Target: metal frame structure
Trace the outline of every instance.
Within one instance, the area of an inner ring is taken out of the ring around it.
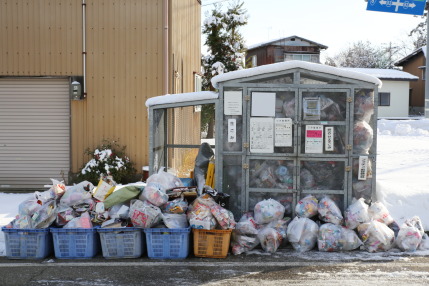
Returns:
[[[361,156],[367,156],[372,164],[372,178],[369,182],[371,191],[371,198],[366,197],[369,201],[375,197],[376,159],[376,142],[378,89],[375,83],[356,78],[337,75],[309,70],[298,67],[275,72],[254,75],[218,82],[219,99],[189,102],[179,102],[172,104],[150,106],[150,171],[153,172],[154,152],[154,135],[157,130],[153,120],[154,112],[159,109],[165,109],[183,106],[208,104],[214,103],[216,115],[215,173],[216,189],[220,190],[231,195],[230,206],[235,215],[252,209],[250,196],[260,192],[263,197],[284,195],[288,201],[291,214],[295,213],[293,209],[299,199],[309,194],[318,196],[327,195],[337,195],[342,196],[340,204],[343,210],[352,202],[354,177],[352,163]],[[251,114],[252,92],[270,92],[274,93],[287,92],[295,94],[295,117],[293,121],[293,153],[251,153],[249,148],[250,138],[249,130]],[[249,183],[251,172],[249,168],[250,160],[273,160],[293,162],[293,184],[291,189],[271,188],[259,188],[251,187]],[[319,154],[305,154],[302,149],[301,135],[306,124],[315,124],[324,126],[343,126],[345,145],[344,153],[338,154],[326,152]],[[338,94],[344,97],[345,111],[346,116],[343,120],[335,121],[308,121],[302,120],[302,114],[303,98],[307,92],[316,92],[322,94]],[[300,185],[300,166],[302,161],[327,162],[333,162],[339,165],[344,165],[344,172],[337,175],[344,179],[342,189],[302,189]],[[368,154],[361,154],[354,151],[354,123],[355,117],[354,108],[356,91],[367,90],[373,101],[372,115],[369,123],[373,131],[373,142]],[[242,115],[238,122],[237,137],[242,137],[235,149],[226,148],[225,132],[227,119],[235,116],[224,115],[224,94],[229,91],[241,91],[242,97]],[[173,146],[178,147],[198,147],[196,146]]]

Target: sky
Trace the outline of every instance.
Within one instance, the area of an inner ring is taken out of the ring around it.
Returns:
[[[363,0],[242,0],[248,12],[248,24],[241,31],[248,46],[274,39],[296,35],[321,44],[328,46],[327,50],[322,53],[322,57],[333,56],[357,41],[368,41],[377,46],[390,43],[400,43],[407,40],[409,32],[416,27],[418,23],[422,22],[422,17],[400,14],[370,11],[366,11],[367,2]],[[213,5],[206,5],[220,0],[202,0],[202,19],[203,21],[207,11],[213,10]],[[225,8],[235,0],[229,0],[219,3]]]
[[[396,222],[400,225],[406,220],[415,216],[419,216],[426,231],[429,231],[429,202],[428,198],[429,184],[428,176],[429,172],[429,119],[405,120],[387,120],[383,119],[378,121],[377,140],[377,166],[376,170],[377,180],[377,199],[385,205]],[[10,222],[18,213],[18,205],[27,198],[30,194],[16,194],[0,193],[0,227]],[[5,256],[5,248],[3,232],[0,232],[0,256]],[[429,250],[422,252],[417,250],[417,254],[429,255]],[[326,256],[320,255],[320,259],[326,259]],[[329,259],[334,258],[330,253]],[[358,256],[362,259],[367,259],[364,257]],[[372,255],[370,259],[375,259]]]

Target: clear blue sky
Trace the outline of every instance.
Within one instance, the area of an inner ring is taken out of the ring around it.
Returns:
[[[244,6],[248,12],[248,25],[241,30],[248,46],[274,39],[295,35],[320,43],[329,47],[324,54],[329,56],[333,56],[353,43],[359,41],[368,41],[378,46],[382,44],[391,42],[395,43],[406,42],[408,33],[422,21],[422,17],[416,17],[411,15],[366,11],[367,3],[363,0],[244,0]],[[202,21],[205,17],[205,12],[212,9],[214,5],[205,5],[220,0],[202,0]],[[235,1],[234,0],[220,2],[224,8]]]

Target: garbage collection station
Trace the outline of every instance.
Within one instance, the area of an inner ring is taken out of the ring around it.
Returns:
[[[175,117],[172,110],[187,108],[194,110],[205,104],[213,104],[215,111],[215,141],[210,143],[215,154],[214,188],[230,195],[229,208],[237,218],[244,211],[252,210],[257,202],[271,197],[285,206],[286,215],[294,216],[294,207],[300,199],[310,194],[318,198],[328,195],[344,211],[354,198],[363,198],[369,202],[375,197],[376,144],[378,88],[382,84],[379,79],[365,74],[334,67],[299,61],[289,61],[280,63],[226,73],[212,78],[212,85],[218,92],[200,92],[160,96],[148,100],[146,104],[149,108],[150,124],[150,175],[162,167],[169,168],[173,152],[194,150],[200,147],[201,142],[178,142],[171,139],[179,126],[189,126],[189,119]]]

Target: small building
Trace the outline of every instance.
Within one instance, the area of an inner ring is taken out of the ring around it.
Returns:
[[[410,115],[424,115],[425,111],[424,109],[425,105],[425,80],[426,58],[426,45],[415,50],[411,53],[405,57],[401,59],[394,64],[397,66],[401,66],[403,71],[418,77],[417,81],[410,82],[410,94],[409,101],[410,111]]]
[[[175,126],[168,123],[172,108],[191,108],[195,105],[214,104],[216,113],[215,164],[215,188],[230,195],[229,207],[238,218],[243,211],[253,210],[257,202],[270,198],[275,199],[285,206],[286,215],[293,215],[297,201],[311,194],[320,199],[328,195],[343,211],[356,197],[370,201],[375,198],[377,110],[379,79],[367,74],[324,65],[300,61],[287,61],[279,63],[226,73],[213,78],[212,83],[219,93],[206,92],[156,97],[146,101],[150,118],[150,172],[154,173],[163,166],[169,168],[172,162],[168,155],[176,149],[198,150],[199,145],[188,145],[170,144],[167,135],[174,131]]]
[[[148,164],[148,115],[144,103],[148,98],[169,93],[180,93],[196,91],[200,69],[201,29],[201,0],[159,0],[147,1],[125,0],[62,0],[48,1],[4,0],[0,5],[0,190],[42,189],[47,184],[51,183],[50,178],[69,180],[90,159],[85,150],[93,150],[105,140],[115,140],[120,146],[126,146],[126,154],[135,165],[136,170]],[[189,126],[174,139],[199,137],[199,113],[182,113],[179,109],[175,116],[188,118],[190,123],[197,122],[196,126]]]
[[[321,50],[325,50],[329,47],[298,36],[291,36],[261,43],[248,47],[246,58],[246,65],[253,67],[275,63],[291,60],[298,60],[316,63],[320,63],[320,54]]]
[[[382,86],[378,91],[378,118],[389,117],[408,117],[409,113],[412,89],[409,86],[419,80],[419,77],[403,71],[391,69],[356,68],[344,68],[342,69],[364,73],[378,78],[383,82]]]

